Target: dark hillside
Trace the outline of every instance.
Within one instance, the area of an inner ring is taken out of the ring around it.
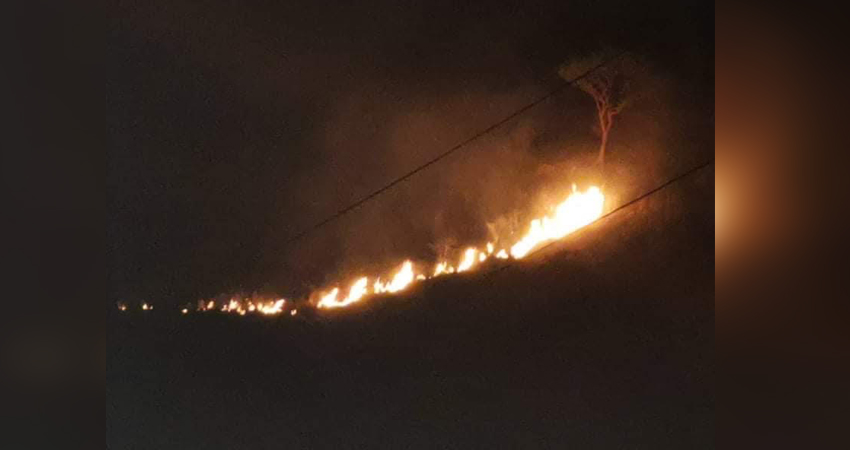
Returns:
[[[129,316],[110,321],[105,440],[114,449],[503,448],[714,448],[714,307],[713,166],[544,249],[521,263],[423,285],[400,297],[376,298],[354,311],[275,320],[211,316],[177,318]]]

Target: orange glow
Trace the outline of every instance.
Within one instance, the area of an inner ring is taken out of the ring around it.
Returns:
[[[261,304],[258,310],[261,314],[266,315],[276,315],[282,313],[285,306],[286,300],[284,299],[280,299],[270,304]]]
[[[373,287],[373,293],[377,294],[386,293],[395,293],[404,289],[414,281],[414,275],[412,262],[408,260],[404,262],[402,266],[393,277],[391,282],[387,284],[382,283],[378,280]]]
[[[433,276],[436,277],[441,275],[444,274],[450,273],[448,263],[444,262],[440,262],[442,263],[438,263],[435,269]]]
[[[318,305],[319,308],[335,308],[347,306],[360,300],[368,291],[368,277],[363,277],[359,279],[350,287],[348,296],[341,300],[337,300],[337,296],[339,292],[339,288],[334,288],[329,294],[322,298]]]
[[[584,192],[578,192],[573,185],[573,193],[563,202],[555,207],[554,214],[532,221],[528,232],[522,239],[511,247],[511,254],[516,260],[524,257],[532,250],[544,242],[560,239],[572,232],[594,221],[602,215],[604,200],[604,196],[597,187],[592,187]]]
[[[517,240],[497,236],[493,242],[488,242],[481,248],[473,246],[466,247],[460,256],[456,267],[445,260],[439,261],[430,269],[423,273],[415,268],[412,260],[406,260],[386,278],[361,276],[351,283],[342,299],[343,292],[338,286],[331,287],[312,297],[317,299],[316,306],[321,309],[343,308],[359,302],[373,295],[402,292],[415,282],[451,274],[471,271],[492,257],[503,260],[524,258],[545,243],[558,240],[601,217],[604,207],[605,197],[598,187],[592,186],[584,191],[578,191],[574,185],[572,191],[561,203],[552,206],[549,214],[530,221],[526,233]],[[254,297],[241,299],[233,298],[219,308],[222,312],[238,314],[244,316],[249,313],[268,315],[282,314],[286,306],[286,299],[262,299]],[[197,311],[215,311],[217,306],[215,301],[198,301]],[[152,310],[153,306],[144,303],[142,310]],[[289,312],[291,317],[299,313],[294,309]],[[119,309],[125,312],[126,306],[119,304]],[[182,314],[189,314],[187,308],[182,310]]]
[[[457,269],[458,273],[464,272],[472,268],[475,263],[477,250],[474,248],[468,248],[464,253],[463,258],[460,263]]]
[[[244,316],[250,313],[258,313],[264,315],[278,315],[283,313],[286,303],[286,299],[264,299],[255,297],[242,299],[236,298],[232,298],[217,309],[215,301],[207,301],[202,300],[198,302],[196,311],[202,312],[218,310],[225,313],[232,313]],[[183,314],[190,312],[188,307]]]
[[[335,308],[344,307],[359,301],[369,293],[368,288],[368,277],[362,277],[355,282],[350,288],[348,296],[342,300],[337,299],[339,292],[339,288],[334,288],[328,293],[321,297],[317,305],[320,308]],[[417,278],[414,274],[413,266],[412,262],[408,260],[403,263],[401,267],[393,276],[391,281],[386,283],[377,278],[372,287],[372,294],[395,293],[405,289],[408,286]]]
[[[320,296],[317,304],[318,308],[340,308],[362,300],[370,294],[395,293],[404,290],[414,282],[450,274],[471,271],[478,265],[486,261],[491,255],[498,259],[522,259],[542,244],[559,239],[599,218],[602,214],[605,199],[600,189],[594,186],[579,192],[574,185],[571,194],[561,203],[553,206],[551,214],[531,221],[527,233],[509,247],[497,249],[493,242],[488,242],[483,250],[473,247],[466,247],[456,268],[445,261],[438,262],[429,276],[422,273],[415,273],[411,260],[405,261],[388,283],[377,277],[373,283],[371,293],[367,287],[369,282],[367,277],[359,278],[349,289],[348,296],[339,300],[340,289],[335,287]]]

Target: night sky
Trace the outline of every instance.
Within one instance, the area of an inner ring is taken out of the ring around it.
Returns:
[[[193,449],[198,448],[710,448],[714,441],[714,281],[711,195],[714,94],[713,11],[699,1],[619,2],[526,1],[518,3],[380,0],[343,5],[313,1],[171,2],[160,4],[132,0],[111,11],[107,40],[107,201],[106,444],[111,448]],[[297,301],[357,274],[384,274],[404,258],[431,263],[443,252],[486,243],[492,228],[520,229],[576,184],[601,184],[612,209],[699,165],[704,169],[524,260],[416,284],[398,295],[380,296],[338,311],[299,306],[297,315],[178,314],[183,305],[222,294],[269,294]],[[637,92],[614,126],[602,178],[596,156],[599,146],[594,101],[579,89],[568,88],[368,203],[293,243],[295,236],[559,86],[558,65],[601,49],[630,52],[646,70],[633,73]],[[157,305],[153,313],[136,309],[143,300]],[[127,302],[134,311],[118,314],[115,302]]]
[[[185,301],[239,289],[265,289],[289,296],[302,291],[341,267],[326,268],[325,258],[351,261],[350,235],[330,226],[297,248],[286,243],[290,237],[513,111],[557,83],[555,67],[570,56],[607,46],[634,51],[665,70],[666,76],[690,81],[710,59],[712,18],[693,1],[639,2],[576,2],[554,1],[505,2],[411,1],[382,0],[348,5],[299,0],[283,2],[122,2],[111,12],[107,40],[107,176],[108,302],[150,300]],[[404,195],[393,200],[392,193],[368,220],[386,225],[386,231],[363,225],[368,207],[338,226],[355,228],[357,235],[382,234],[386,240],[409,236],[407,243],[367,255],[369,260],[389,260],[402,251],[426,256],[441,227],[387,214],[416,214]],[[446,194],[419,212],[427,218],[444,215],[463,225],[492,213],[488,210],[470,212],[438,171],[412,183],[436,183]],[[560,113],[581,123],[575,139],[592,140],[592,103],[581,94],[571,93]],[[478,238],[478,230],[451,230],[455,234]]]

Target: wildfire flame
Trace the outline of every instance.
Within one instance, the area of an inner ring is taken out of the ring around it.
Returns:
[[[375,280],[369,293],[369,277],[361,277],[351,285],[345,298],[339,299],[340,290],[337,286],[320,296],[317,307],[330,309],[345,307],[362,300],[370,294],[395,293],[404,290],[414,282],[449,274],[466,272],[485,262],[491,255],[498,259],[522,259],[541,244],[559,239],[592,222],[602,215],[604,204],[604,196],[598,187],[591,187],[580,193],[573,184],[572,193],[561,203],[555,206],[552,214],[531,221],[528,232],[508,248],[510,253],[504,248],[497,250],[493,242],[488,242],[484,251],[474,247],[469,247],[464,251],[456,268],[447,261],[437,262],[430,277],[423,273],[415,274],[413,263],[407,259],[392,277],[390,282],[383,282],[380,277]]]
[[[450,266],[449,266],[447,262],[440,262],[442,263],[438,263],[435,269],[433,276],[434,277],[441,276],[439,275],[452,273],[454,272],[454,268]]]
[[[476,261],[476,257],[477,251],[475,248],[468,248],[464,253],[463,258],[460,263],[457,269],[458,273],[464,272],[472,268]]]
[[[411,260],[406,260],[384,281],[379,276],[370,284],[370,277],[363,276],[355,280],[350,286],[345,297],[339,298],[341,291],[339,287],[334,287],[322,294],[317,295],[317,307],[328,309],[347,307],[373,295],[403,291],[416,281],[421,281],[450,274],[469,272],[492,257],[502,260],[524,258],[544,243],[560,239],[597,219],[602,215],[605,197],[598,187],[593,186],[582,192],[573,185],[571,194],[562,202],[554,206],[551,214],[532,220],[526,233],[508,247],[499,248],[492,242],[488,242],[484,248],[466,247],[455,267],[447,261],[437,261],[432,271],[417,273]],[[244,316],[249,313],[268,315],[279,315],[285,311],[287,301],[283,299],[232,298],[218,306],[214,300],[199,300],[196,311],[219,311]],[[153,309],[152,305],[143,302],[141,310],[148,311]],[[119,311],[127,311],[127,306],[122,303],[118,305]],[[294,316],[299,312],[293,308],[288,314]],[[182,314],[188,314],[190,308],[183,308]],[[509,239],[499,238],[495,242],[502,242]]]
[[[365,296],[370,293],[368,289],[368,277],[362,277],[355,282],[349,290],[349,294],[341,300],[337,299],[339,292],[339,288],[334,288],[328,293],[321,297],[317,305],[320,308],[335,308],[344,307],[359,301]],[[414,275],[413,264],[410,260],[406,260],[393,276],[390,282],[382,282],[380,278],[376,279],[372,286],[372,294],[395,293],[403,290],[415,280],[422,278]]]
[[[379,278],[374,287],[374,293],[378,294],[383,293],[395,293],[404,289],[414,281],[414,275],[412,262],[408,260],[403,263],[401,268],[396,273],[393,277],[391,282],[387,284],[381,284]]]
[[[521,259],[541,243],[562,238],[568,234],[592,222],[602,215],[604,196],[597,187],[592,187],[583,193],[577,191],[574,184],[572,194],[562,203],[557,206],[553,215],[533,220],[529,231],[521,240],[511,247],[511,255],[516,259]]]
[[[228,301],[217,308],[216,302],[212,300],[208,301],[200,300],[196,310],[200,312],[213,311],[220,311],[226,313],[232,313],[244,316],[250,313],[255,313],[265,315],[278,315],[283,313],[285,309],[287,301],[284,299],[269,299],[247,298],[243,299],[237,298],[232,298]],[[190,310],[187,308],[180,312],[187,314]]]

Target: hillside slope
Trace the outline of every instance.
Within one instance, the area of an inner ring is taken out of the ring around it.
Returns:
[[[375,299],[356,309],[295,321],[209,316],[165,320],[137,317],[119,318],[111,323],[107,381],[106,440],[110,448],[202,449],[395,448],[714,448],[714,288],[713,171],[708,169],[590,226],[519,263],[417,286],[404,296]]]

